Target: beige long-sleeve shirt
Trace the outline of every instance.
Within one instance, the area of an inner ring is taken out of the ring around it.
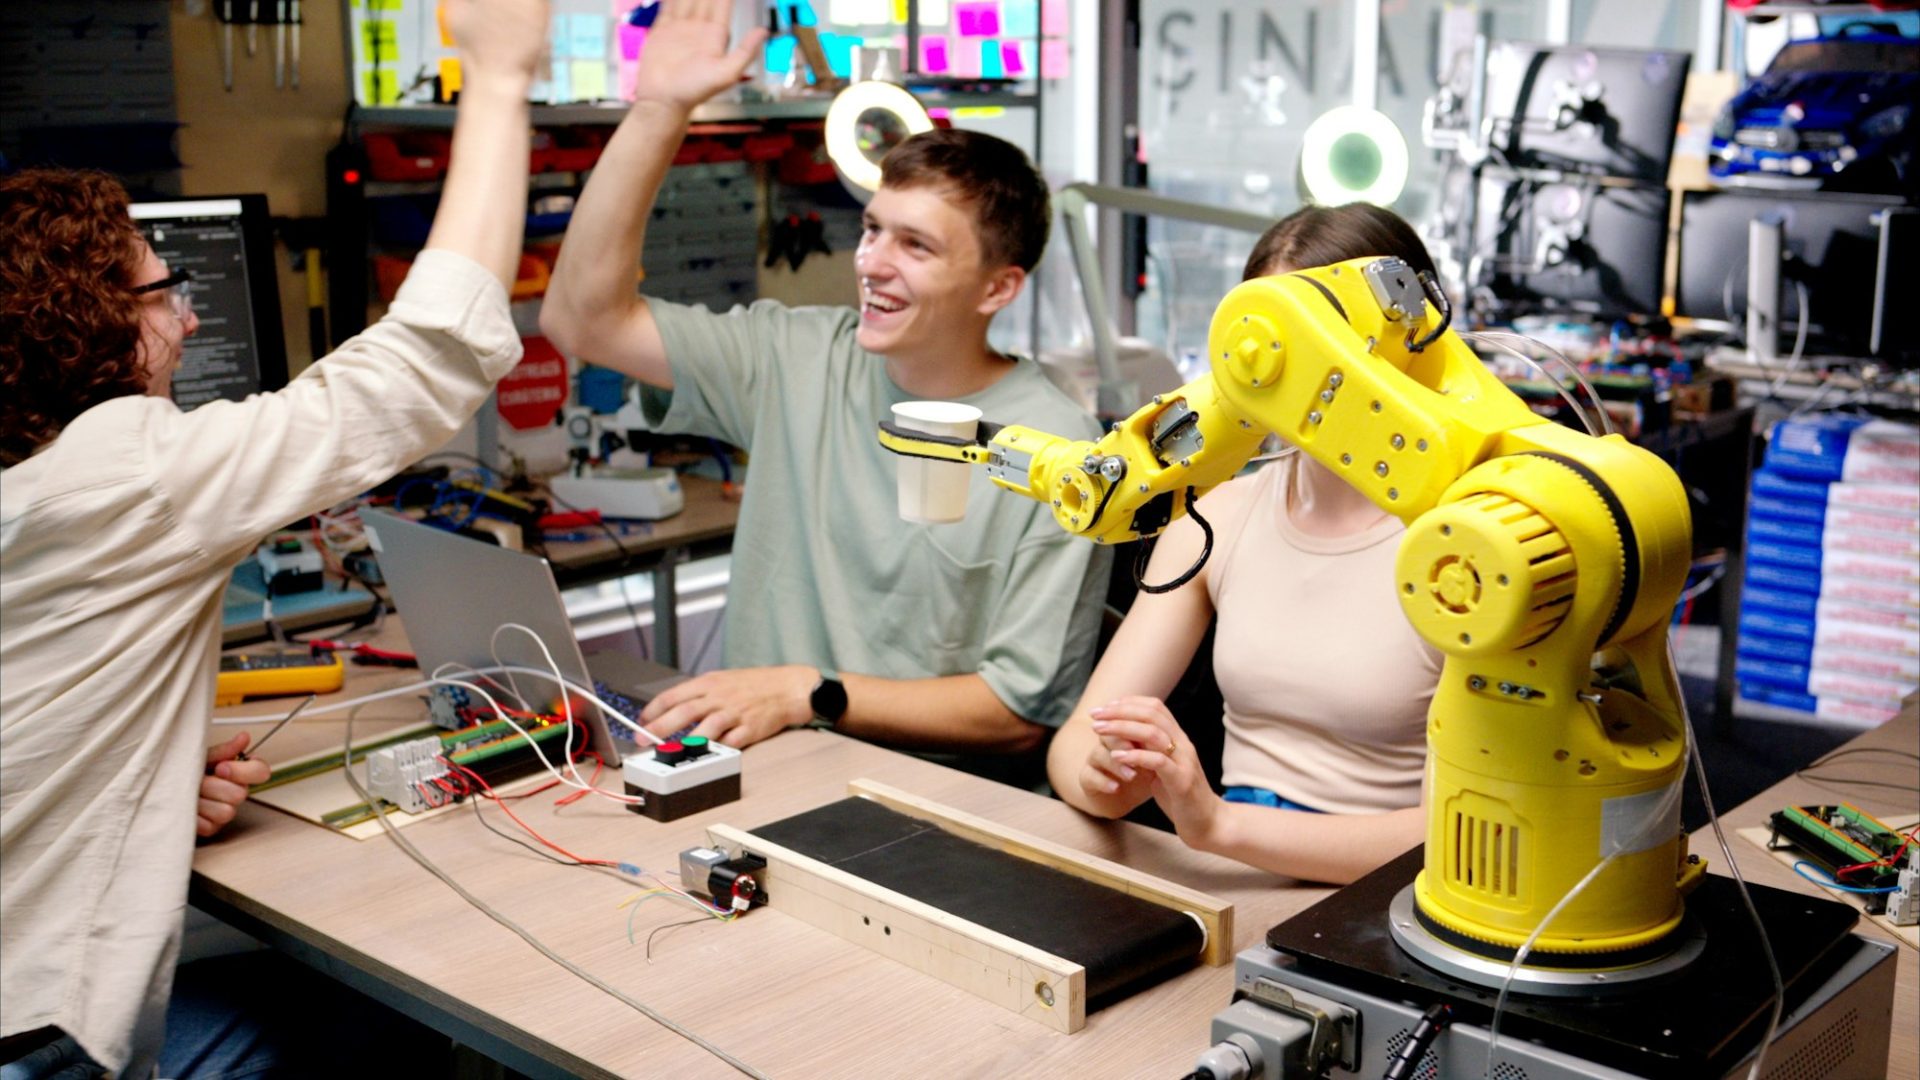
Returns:
[[[447,251],[423,252],[385,319],[313,366],[282,391],[182,412],[163,398],[122,397],[87,410],[31,458],[0,473],[0,1035],[58,1025],[100,1064],[122,1075],[147,1075],[159,1048],[183,913],[217,664],[224,587],[230,571],[266,534],[376,484],[452,437],[522,353],[501,284],[476,263]]]

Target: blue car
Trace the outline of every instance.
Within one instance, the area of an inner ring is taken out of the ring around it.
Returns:
[[[1723,184],[1788,188],[1911,191],[1916,187],[1916,103],[1920,101],[1920,41],[1874,33],[1790,42],[1779,51],[1765,73],[1734,97],[1714,122],[1709,164],[1712,175]]]

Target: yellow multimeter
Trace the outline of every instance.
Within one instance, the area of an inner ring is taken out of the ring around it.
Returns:
[[[248,698],[256,697],[329,692],[339,690],[343,686],[345,665],[338,652],[318,657],[309,652],[225,655],[221,657],[216,688],[216,706],[235,705]]]

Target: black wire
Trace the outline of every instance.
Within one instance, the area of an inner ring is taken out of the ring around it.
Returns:
[[[1869,754],[1873,753],[1888,754],[1920,762],[1920,753],[1912,752],[1889,747],[1842,747],[1822,756],[1802,767],[1801,771],[1816,768],[1841,757],[1858,754]]]
[[[1418,271],[1417,276],[1422,285],[1423,289],[1440,313],[1440,320],[1433,330],[1416,342],[1413,338],[1413,332],[1409,330],[1407,344],[1409,351],[1417,353],[1422,351],[1440,337],[1449,327],[1452,316],[1451,304],[1433,276],[1425,271]]]
[[[1214,540],[1214,533],[1209,523],[1197,511],[1194,487],[1188,486],[1185,490],[1187,512],[1202,529],[1204,537],[1203,549],[1194,563],[1182,574],[1169,582],[1158,585],[1150,585],[1145,580],[1145,572],[1154,543],[1143,543],[1137,552],[1133,569],[1135,581],[1140,591],[1152,594],[1166,593],[1188,583],[1199,573],[1209,559]]]
[[[1413,1075],[1419,1063],[1441,1031],[1447,1026],[1451,1008],[1443,1003],[1436,1003],[1424,1011],[1398,1052],[1393,1055],[1382,1075],[1382,1080],[1405,1080]]]
[[[650,650],[641,629],[641,619],[629,593],[626,578],[633,566],[634,555],[614,529],[596,513],[594,523],[605,533],[620,553],[620,573],[616,577],[620,595],[632,622],[634,636],[643,659],[650,659]],[[547,498],[563,509],[576,513],[585,513],[550,491]],[[657,610],[660,598],[656,595],[656,625],[661,618],[676,617],[678,613],[670,612],[663,614]]]

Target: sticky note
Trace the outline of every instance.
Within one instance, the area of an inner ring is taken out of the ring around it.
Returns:
[[[362,34],[363,58],[368,64],[392,63],[398,61],[399,57],[397,26],[393,21],[368,19],[361,24]]]
[[[364,85],[364,96],[371,105],[385,105],[394,104],[399,101],[399,90],[397,73],[389,68],[365,72]]]
[[[462,70],[459,58],[441,58],[438,62],[441,101],[449,101],[455,93],[460,91],[462,84]]]
[[[624,61],[633,61],[638,59],[648,32],[646,28],[630,25],[623,22],[618,26],[617,37],[620,59]]]
[[[608,19],[596,14],[576,14],[569,17],[570,55],[579,60],[606,60],[608,50],[607,41]]]
[[[1000,46],[1002,44],[996,39],[990,39],[979,42],[980,74],[982,78],[1005,78],[1005,73]]]
[[[1024,43],[1017,41],[1008,41],[1004,40],[1000,43],[1002,65],[1005,75],[1014,78],[1024,77],[1027,73],[1027,65],[1024,56]]]
[[[551,55],[557,59],[570,55],[571,43],[568,16],[563,14],[554,14],[551,18],[551,25],[548,38]]]
[[[1040,0],[1040,16],[1041,33],[1049,37],[1064,36],[1068,33],[1069,19],[1069,7],[1068,0]]]
[[[822,50],[827,59],[829,68],[836,77],[851,78],[853,71],[853,48],[863,43],[858,36],[829,33],[823,33],[819,35]]]
[[[1033,37],[1038,35],[1039,25],[1038,0],[1004,0],[1002,7],[1002,32],[1005,37]]]
[[[455,42],[448,23],[448,10],[446,4],[442,3],[435,6],[435,17],[439,36],[440,46],[445,47],[453,47]]]
[[[950,20],[950,8],[948,0],[922,0],[919,6],[919,15],[920,25],[924,28],[946,26]],[[904,24],[908,18],[905,0],[894,0],[894,22]]]
[[[891,4],[886,0],[830,0],[828,10],[830,23],[842,26],[865,26],[890,22],[890,13],[896,5],[904,9],[904,0],[899,0],[898,4]],[[903,17],[892,21],[905,21]]]
[[[922,36],[920,40],[920,69],[928,74],[944,74],[949,72],[951,66],[946,38],[935,36]]]
[[[961,37],[997,37],[1000,32],[1000,16],[998,0],[970,0],[953,5],[954,21]]]
[[[981,78],[979,42],[975,41],[955,41],[950,44],[951,66],[951,75],[962,78]]]
[[[608,97],[608,63],[604,60],[576,60],[571,61],[571,85],[574,101],[593,101]]]
[[[658,0],[647,0],[643,2],[636,0],[614,0],[614,13],[623,23],[644,29],[652,26],[659,12]]]
[[[1068,43],[1063,40],[1046,40],[1041,43],[1040,56],[1040,72],[1042,77],[1048,79],[1056,79],[1067,78],[1069,71],[1069,54]]]
[[[367,0],[366,8],[371,11],[399,11],[404,9],[405,0]]]
[[[577,99],[573,95],[570,67],[571,61],[556,59],[551,63],[551,80],[552,92],[550,101],[555,104],[571,103]]]
[[[784,74],[793,68],[795,49],[795,41],[791,36],[782,35],[768,41],[765,47],[765,53],[763,61],[763,70],[769,74]]]

